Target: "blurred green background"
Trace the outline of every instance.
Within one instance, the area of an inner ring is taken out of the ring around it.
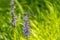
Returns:
[[[11,23],[12,18],[10,13],[11,9],[11,8],[10,4],[11,0],[0,0],[0,40],[60,40],[60,0],[17,0],[13,1],[15,2],[15,8],[16,6],[15,11],[15,15],[17,16],[17,20],[16,27],[14,28],[11,26],[12,22]],[[24,22],[23,24],[24,20],[23,19],[24,15],[23,17],[24,12],[29,12],[27,13],[31,14],[30,16],[29,14],[30,29],[30,36],[29,37],[25,37],[23,33],[23,30],[22,30],[24,26]],[[31,16],[32,14],[33,16]]]

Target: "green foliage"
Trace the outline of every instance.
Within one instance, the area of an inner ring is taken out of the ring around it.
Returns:
[[[12,24],[11,20],[12,20],[10,12],[11,8],[10,3],[12,1],[8,0],[0,0],[0,40],[60,40],[60,0],[15,0],[15,4],[16,8],[15,9],[15,13],[17,17],[17,21],[18,20],[16,24],[16,27],[14,28],[10,25]],[[24,30],[22,30],[24,26],[23,21],[24,23],[23,19],[24,15],[23,17],[24,12],[28,12],[29,16],[30,28],[31,26],[30,31],[30,37],[28,37],[28,38],[24,36],[23,31]]]

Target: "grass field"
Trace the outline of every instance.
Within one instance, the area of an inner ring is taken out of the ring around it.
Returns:
[[[11,0],[0,0],[0,40],[60,40],[60,0],[14,0],[15,4],[14,4],[16,8],[14,10],[16,11],[14,11],[17,18],[17,20],[16,18],[17,22],[15,27],[16,28],[12,27],[12,19],[10,11],[11,11],[11,5],[10,4]],[[29,14],[28,19],[29,17],[30,27],[30,36],[29,37],[25,37],[23,32],[24,22],[23,17],[24,19],[24,13],[27,12]]]

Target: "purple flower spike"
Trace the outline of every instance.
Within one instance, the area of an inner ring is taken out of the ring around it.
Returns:
[[[28,37],[30,35],[29,30],[30,28],[28,19],[28,15],[26,14],[25,13],[24,20],[24,26],[26,27],[23,28],[24,32],[24,35]]]

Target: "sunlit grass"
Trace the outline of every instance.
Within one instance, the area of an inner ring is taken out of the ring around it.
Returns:
[[[33,0],[15,0],[15,6],[16,6],[15,13],[17,17],[17,23],[16,23],[16,27],[14,28],[9,26],[11,26],[11,21],[12,19],[11,20],[10,9],[11,7],[10,6],[9,7],[6,7],[6,4],[4,4],[4,6],[2,5],[0,6],[1,12],[0,12],[0,40],[60,40],[60,1],[59,0],[53,0],[53,1],[52,0],[36,0],[36,1],[33,1]],[[23,24],[24,20],[23,19],[24,16],[23,16],[24,12],[26,12],[29,13],[29,22],[30,22],[30,36],[29,37],[25,37],[23,32],[24,23]],[[6,3],[5,1],[0,0],[2,2]],[[2,10],[3,9],[5,8],[5,10]],[[2,3],[0,3],[1,5]],[[6,12],[5,10],[7,10]],[[31,15],[33,15],[32,17]],[[7,1],[10,2],[10,1]],[[26,1],[24,2],[24,1]],[[27,2],[25,3],[25,2]],[[10,4],[8,3],[10,5]],[[30,14],[32,14],[30,15]],[[2,6],[3,6],[3,7]],[[5,7],[4,6],[5,6]]]

